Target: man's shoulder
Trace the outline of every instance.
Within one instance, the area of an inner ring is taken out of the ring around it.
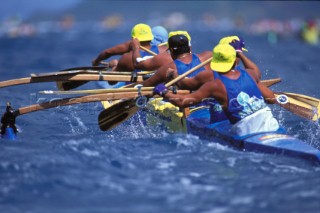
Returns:
[[[211,84],[209,85],[211,89],[217,91],[222,89],[223,88],[223,84],[220,79],[214,79],[208,82]]]
[[[198,54],[195,54],[201,59],[199,60],[203,61],[211,57],[212,57],[212,52],[210,51],[205,51],[203,52],[202,52]]]
[[[167,51],[168,47],[165,45],[161,46],[158,46],[159,53],[163,53]]]
[[[162,52],[160,53],[153,58],[156,60],[166,60],[170,59],[171,62],[172,60],[171,55],[169,53],[165,52]]]

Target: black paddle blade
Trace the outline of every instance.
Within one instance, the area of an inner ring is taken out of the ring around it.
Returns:
[[[98,119],[99,126],[102,131],[105,131],[110,130],[114,128],[128,119],[134,115],[139,109],[136,105],[134,99],[128,99],[130,100],[123,101],[113,105],[113,106],[104,110],[99,114]]]
[[[90,81],[58,81],[57,84],[58,90],[62,91],[66,91],[74,89],[80,86],[89,82]]]
[[[66,71],[81,70],[104,70],[110,67],[104,66],[85,66],[83,67],[77,67],[71,68],[60,70],[61,71]]]
[[[80,86],[89,82],[90,81],[66,81],[62,82],[57,82],[57,86],[59,90],[64,91],[66,91],[74,89]],[[66,71],[81,70],[85,70],[87,69],[100,71],[98,70],[105,70],[109,67],[103,66],[93,66],[91,67],[77,67],[61,70],[62,71]]]

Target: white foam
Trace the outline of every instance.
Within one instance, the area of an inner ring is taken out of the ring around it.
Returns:
[[[83,154],[87,156],[94,157],[100,156],[100,153],[99,152],[87,149],[84,149],[80,152]]]
[[[172,167],[174,167],[177,165],[173,162],[159,162],[157,166],[158,169],[168,169]]]

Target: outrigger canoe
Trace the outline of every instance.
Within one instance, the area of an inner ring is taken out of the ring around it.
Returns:
[[[234,135],[230,132],[231,126],[228,120],[221,121],[216,123],[210,123],[210,116],[209,109],[205,107],[200,107],[192,109],[188,112],[181,112],[178,107],[175,106],[158,98],[148,102],[147,124],[152,125],[160,125],[166,128],[170,131],[176,132],[178,131],[199,136],[202,139],[209,140],[216,139],[213,141],[231,146],[243,151],[248,151],[272,154],[277,154],[304,159],[320,165],[320,150],[292,136],[288,135],[286,131],[282,128],[277,131],[258,133],[247,135],[241,137]]]

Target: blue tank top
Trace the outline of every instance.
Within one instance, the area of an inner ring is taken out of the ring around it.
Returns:
[[[199,58],[196,54],[192,54],[192,61],[190,63],[186,64],[179,60],[178,59],[174,60],[174,62],[177,68],[178,75],[180,75],[191,69],[201,63],[200,59]],[[202,67],[192,73],[187,76],[189,77],[193,77],[195,76],[200,72],[206,69]]]
[[[221,75],[214,71],[214,75],[215,79],[220,79],[224,85],[226,89],[227,93],[228,105],[227,111],[224,112],[232,125],[244,118],[267,106],[262,95],[257,85],[250,75],[246,71],[239,67],[235,67],[241,72],[239,78],[235,80],[227,78],[226,76]]]
[[[207,99],[202,102],[193,106],[193,107],[208,106],[209,106],[210,118],[210,122],[212,123],[220,121],[225,120],[227,119],[220,105],[216,100],[212,99]],[[186,72],[201,63],[200,59],[199,58],[196,54],[192,54],[192,61],[188,64],[186,64],[179,60],[175,60],[174,62],[177,68],[177,71],[179,75],[180,75]],[[197,74],[202,71],[206,69],[202,67],[187,76],[189,77],[193,77],[197,75]]]
[[[145,51],[140,49],[140,57],[142,58],[146,56],[151,56],[153,55]],[[150,50],[157,54],[159,54],[159,50],[157,45],[151,45],[151,46]],[[141,72],[142,70],[135,69],[133,72],[138,73],[136,72]],[[127,82],[127,84],[129,84],[132,82]]]

